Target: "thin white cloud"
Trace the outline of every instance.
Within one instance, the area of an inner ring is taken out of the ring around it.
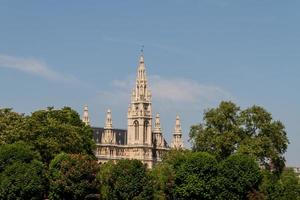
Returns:
[[[229,92],[218,86],[202,84],[194,80],[179,78],[166,78],[159,76],[149,76],[150,83],[150,87],[152,94],[153,100],[160,108],[171,109],[181,109],[192,106],[194,110],[195,109],[200,110],[218,104],[220,101],[225,100],[233,99]],[[105,91],[100,91],[98,94],[98,98],[102,98],[103,102],[108,102],[112,105],[116,105],[122,102],[130,102],[130,95],[135,83],[134,80],[135,80],[134,76],[131,76],[126,79],[122,80],[115,80],[112,82],[112,86],[109,90]]]
[[[73,77],[68,75],[65,75],[53,70],[47,66],[47,64],[41,61],[34,58],[25,58],[6,55],[0,54],[0,67],[5,68],[13,69],[38,76],[49,80],[54,80],[70,82],[76,81],[77,80]]]
[[[194,80],[178,78],[167,79],[159,76],[154,76],[151,81],[153,90],[153,96],[154,100],[161,101],[177,103],[192,104],[197,105],[195,104],[203,103],[206,105],[213,103],[220,100],[225,99],[231,98],[230,93],[221,88],[217,86],[209,85],[202,84]]]

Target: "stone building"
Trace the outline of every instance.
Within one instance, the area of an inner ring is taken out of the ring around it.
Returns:
[[[161,127],[160,116],[158,113],[153,120],[151,93],[148,83],[143,55],[140,55],[137,72],[136,83],[131,95],[131,102],[128,108],[127,119],[128,123],[127,130],[113,128],[112,115],[110,110],[107,111],[104,127],[93,127],[94,137],[97,146],[95,154],[101,164],[110,160],[129,159],[136,159],[141,161],[146,164],[150,169],[157,162],[161,161],[161,156],[172,147],[178,149],[183,148],[183,144],[182,133],[179,116],[177,116],[171,145],[170,147],[164,138]],[[88,109],[85,105],[82,119],[85,124],[90,125]]]

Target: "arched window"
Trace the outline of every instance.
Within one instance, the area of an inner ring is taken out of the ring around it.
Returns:
[[[149,123],[150,122],[146,121],[144,123],[144,132],[143,139],[144,143],[146,143],[148,134],[148,129]]]
[[[139,125],[138,121],[134,121],[134,128],[135,136],[135,140],[139,140]]]

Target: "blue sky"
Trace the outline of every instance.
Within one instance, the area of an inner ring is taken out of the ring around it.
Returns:
[[[35,1],[29,0],[23,1],[1,0],[0,8],[0,107],[13,107],[16,111],[26,113],[49,106],[61,107],[66,105],[72,107],[81,113],[84,103],[89,105],[92,125],[103,126],[106,109],[112,108],[114,127],[126,128],[126,112],[130,97],[131,88],[134,82],[138,58],[142,44],[144,47],[145,60],[153,95],[154,112],[160,112],[165,137],[170,141],[177,112],[180,116],[186,141],[190,126],[201,121],[204,109],[215,106],[222,100],[232,100],[243,108],[256,104],[264,107],[273,114],[274,119],[284,121],[290,141],[287,157],[288,165],[299,166],[300,136],[299,132],[300,114],[300,67],[300,25],[300,1],[252,0],[247,1],[225,0],[190,0],[142,1],[138,0],[122,1],[67,1],[55,0]]]

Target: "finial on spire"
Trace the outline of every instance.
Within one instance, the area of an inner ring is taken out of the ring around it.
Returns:
[[[144,49],[144,45],[142,45],[141,48],[141,55],[143,55]]]
[[[141,48],[140,61],[139,59],[140,64],[143,63],[144,63],[144,45],[142,45]]]

